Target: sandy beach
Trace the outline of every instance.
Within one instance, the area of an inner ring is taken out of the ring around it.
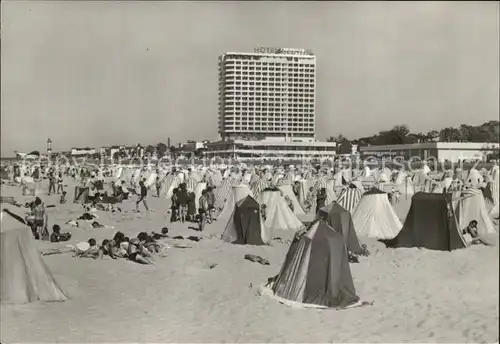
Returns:
[[[73,258],[70,253],[47,256],[43,258],[69,299],[61,303],[35,303],[19,305],[1,305],[1,339],[2,343],[23,342],[302,342],[498,342],[499,285],[498,278],[498,247],[479,246],[448,252],[413,249],[388,249],[375,239],[361,238],[372,254],[351,267],[357,294],[374,305],[340,311],[291,308],[259,293],[260,286],[279,272],[286,255],[293,232],[272,233],[284,240],[273,240],[271,246],[237,246],[219,240],[225,224],[216,221],[205,228],[200,241],[165,239],[168,244],[183,243],[191,248],[169,248],[167,257],[157,258],[155,266],[144,266],[124,260],[93,260]],[[115,226],[115,229],[92,229],[83,220],[80,228],[71,228],[63,223],[83,214],[82,206],[77,204],[58,205],[56,196],[45,196],[45,204],[56,204],[56,208],[49,208],[49,225],[57,223],[74,235],[69,243],[76,243],[94,236],[98,241],[111,237],[118,229],[131,237],[142,231],[159,231],[167,224],[172,235],[201,235],[186,224],[168,223],[166,200],[149,197],[154,212],[133,214],[134,201],[125,201],[122,213],[98,212],[100,223]],[[28,200],[14,186],[2,187],[2,195],[15,196],[18,201]],[[271,261],[268,267],[243,259],[246,253],[259,255]],[[395,208],[403,222],[411,201],[403,199]],[[37,242],[41,251],[51,248],[64,247],[67,243]],[[491,238],[498,244],[498,234]]]

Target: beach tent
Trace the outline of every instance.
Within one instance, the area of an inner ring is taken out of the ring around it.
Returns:
[[[282,185],[278,186],[278,189],[282,192],[284,197],[288,196],[291,200],[293,205],[293,210],[294,214],[298,216],[305,215],[304,208],[303,210],[302,206],[298,200],[294,193],[291,185],[287,184],[286,185]]]
[[[169,199],[171,198],[173,194],[173,190],[179,186],[180,182],[179,183],[179,178],[174,174],[167,174],[163,179],[161,184],[162,184],[160,191],[160,195],[161,194],[163,198]]]
[[[306,232],[301,236],[292,242],[280,272],[271,288],[275,296],[288,300],[305,304],[342,308],[358,302],[359,298],[356,293],[350,269],[347,251],[342,235],[320,219],[310,224]]]
[[[22,303],[33,302],[38,300],[45,301],[65,301],[67,297],[55,281],[37,249],[35,241],[31,230],[27,225],[23,223],[20,216],[12,216],[4,210],[0,214],[0,232],[1,238],[0,243],[1,247],[0,254],[0,299],[2,303]]]
[[[304,209],[305,208],[307,196],[308,192],[309,192],[308,188],[307,181],[303,179],[299,180],[298,179],[299,191],[298,200]]]
[[[202,195],[203,190],[205,190],[207,186],[207,183],[205,182],[198,182],[194,190],[195,198],[195,208],[197,211],[200,207],[199,206],[199,200]]]
[[[451,194],[437,194],[420,192],[413,195],[411,206],[402,229],[394,239],[384,241],[388,247],[398,248],[401,247],[418,247],[436,250],[452,250],[466,247],[463,237],[459,231],[459,227],[453,207]]]
[[[484,179],[480,172],[476,169],[475,168],[471,168],[468,175],[467,180],[467,184],[474,186],[472,187],[477,187],[482,183],[484,182]]]
[[[361,253],[362,249],[358,240],[350,212],[348,211],[336,202],[332,202],[319,210],[317,217],[339,232],[343,234],[344,240],[347,246],[348,250],[354,253]]]
[[[217,219],[223,223],[227,223],[231,219],[234,208],[237,203],[248,195],[251,195],[251,192],[248,186],[244,184],[240,184],[232,187],[229,193],[227,198],[224,203],[223,208]]]
[[[268,243],[270,239],[266,232],[266,229],[262,222],[262,218],[260,212],[260,205],[254,198],[248,195],[236,203],[230,219],[222,236],[222,240],[235,244],[252,245],[264,245]]]
[[[363,193],[360,188],[355,185],[351,183],[350,185],[342,189],[337,201],[342,207],[352,213],[353,213],[356,207],[361,199]]]
[[[354,227],[358,236],[363,236],[381,239],[392,239],[398,234],[402,227],[402,224],[395,213],[388,199],[388,194],[374,187],[363,195],[352,217]]]
[[[215,203],[217,207],[222,208],[231,193],[232,189],[233,186],[237,185],[237,181],[232,178],[227,178],[222,180],[221,184],[217,187],[216,188],[214,192],[216,200],[216,203]]]
[[[85,187],[75,186],[74,193],[74,203],[81,203],[85,204],[89,202],[88,201],[90,189],[89,187]],[[82,192],[81,194],[79,193]],[[78,198],[76,197],[79,196]]]
[[[489,215],[496,218],[500,215],[500,211],[499,207],[500,203],[496,203],[491,210],[490,209]]]
[[[264,191],[260,193],[259,204],[266,204],[266,217],[265,224],[266,228],[273,230],[297,230],[303,227],[303,223],[299,220],[281,195],[281,191]]]
[[[478,234],[481,235],[496,233],[494,225],[489,216],[484,198],[481,190],[474,188],[465,190],[462,194],[462,198],[457,203],[455,210],[459,226],[459,229],[463,229],[467,227],[471,220],[475,220],[478,222],[477,226]]]

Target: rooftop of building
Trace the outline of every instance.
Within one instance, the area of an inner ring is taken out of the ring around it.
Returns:
[[[425,143],[399,144],[393,145],[380,145],[364,146],[359,148],[360,152],[369,151],[392,150],[419,149],[454,149],[458,150],[463,149],[472,149],[476,150],[487,149],[499,149],[499,143],[475,142],[427,142]]]

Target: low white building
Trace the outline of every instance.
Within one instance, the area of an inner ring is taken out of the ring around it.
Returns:
[[[83,148],[72,148],[71,151],[71,156],[81,156],[92,155],[96,153],[96,152],[95,148],[90,148],[87,147]]]
[[[310,160],[317,159],[334,158],[336,153],[336,142],[320,142],[313,140],[299,140],[279,138],[269,138],[264,140],[230,140],[213,142],[206,144],[207,150],[206,156],[209,158],[216,157],[233,159],[241,161],[258,160],[270,161],[277,160]]]
[[[485,161],[488,155],[498,151],[499,147],[499,143],[482,143],[460,142],[428,142],[426,143],[421,143],[394,145],[379,145],[359,147],[361,158],[364,159],[371,157],[379,158],[386,157],[402,157],[406,160],[413,159],[418,159],[422,160],[429,159],[434,159],[440,162],[448,161],[453,162],[460,160],[480,160]]]

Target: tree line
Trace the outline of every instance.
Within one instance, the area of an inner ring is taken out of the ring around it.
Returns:
[[[375,145],[386,145],[403,144],[420,143],[440,141],[441,142],[475,142],[498,143],[500,132],[500,121],[489,121],[478,126],[474,126],[463,124],[458,127],[448,127],[444,128],[439,131],[433,130],[426,133],[420,132],[416,133],[412,133],[407,125],[395,125],[392,129],[382,131],[372,136],[350,140],[343,135],[331,136],[327,138],[327,142],[336,142],[338,145],[338,154],[351,154],[352,145],[364,146]]]

